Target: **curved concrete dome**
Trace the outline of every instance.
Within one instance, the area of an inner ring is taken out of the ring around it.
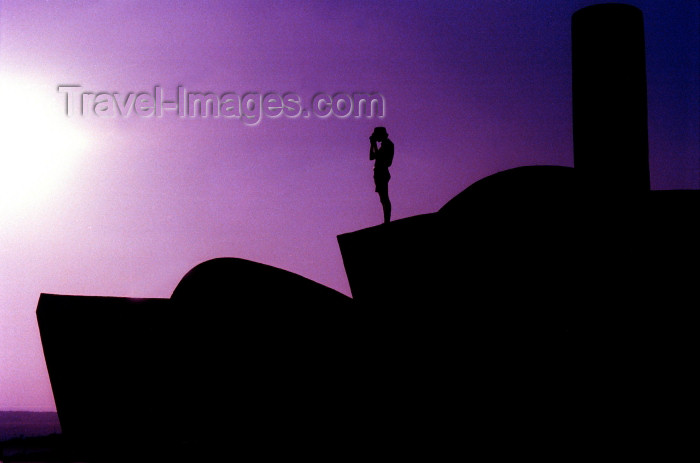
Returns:
[[[351,303],[351,299],[341,293],[294,273],[267,265],[243,259],[227,257],[209,260],[197,265],[184,276],[172,294],[172,300],[181,303],[214,303],[221,306],[238,307],[247,305],[285,307],[300,305],[304,308],[315,307],[346,307]]]

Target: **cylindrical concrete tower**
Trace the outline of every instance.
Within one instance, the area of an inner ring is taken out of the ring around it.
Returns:
[[[616,191],[622,193],[647,192],[650,188],[648,157],[647,103],[644,32],[642,12],[635,7],[621,4],[601,4],[584,8],[573,14],[572,21],[572,56],[574,163],[576,169],[582,176],[586,185],[593,191]]]

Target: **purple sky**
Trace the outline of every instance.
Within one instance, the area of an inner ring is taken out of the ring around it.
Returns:
[[[435,211],[474,181],[507,168],[539,164],[572,165],[570,19],[575,10],[594,3],[589,1],[355,1],[313,2],[267,1],[194,2],[2,1],[0,10],[0,409],[55,410],[35,318],[39,293],[168,298],[182,276],[199,262],[222,256],[240,257],[290,270],[349,295],[349,290],[335,236],[382,222],[382,210],[373,185],[368,138],[374,126],[385,125],[396,148],[390,188],[394,219]],[[700,25],[700,3],[689,1],[634,1],[645,13],[647,52],[651,183],[653,189],[700,188]],[[172,99],[179,85],[199,92],[296,92],[307,106],[316,92],[380,92],[386,99],[386,118],[264,118],[254,128],[234,119],[160,117],[65,117],[64,99],[55,89],[60,84],[78,84],[89,92],[150,92],[159,84]]]

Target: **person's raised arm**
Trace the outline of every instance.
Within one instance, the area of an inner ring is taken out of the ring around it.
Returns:
[[[371,145],[370,149],[369,158],[370,160],[374,160],[376,156],[376,152],[378,151],[376,144],[376,140],[371,136],[370,137],[370,141]]]

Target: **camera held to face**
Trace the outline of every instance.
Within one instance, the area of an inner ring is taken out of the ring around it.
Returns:
[[[373,143],[380,142],[384,140],[388,135],[385,128],[383,127],[376,127],[370,137],[370,141]]]

